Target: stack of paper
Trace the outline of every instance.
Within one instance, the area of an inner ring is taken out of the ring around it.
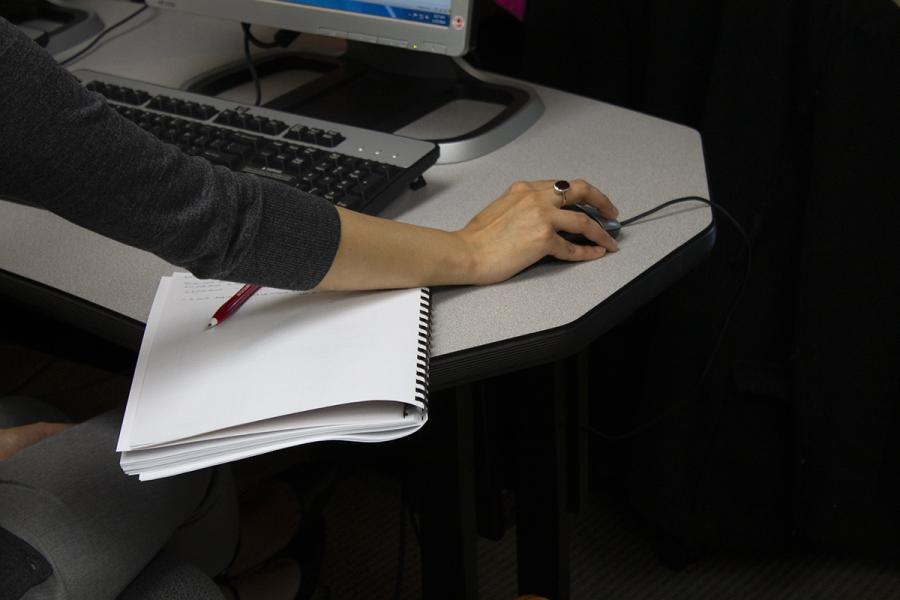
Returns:
[[[211,315],[241,286],[236,284],[205,280],[179,273],[162,279],[150,313],[118,442],[123,471],[148,481],[304,443],[325,440],[384,441],[405,436],[419,429],[427,419],[427,396],[422,384],[427,375],[428,291],[419,289],[356,293],[301,293],[263,288],[232,317],[215,328],[206,328]]]

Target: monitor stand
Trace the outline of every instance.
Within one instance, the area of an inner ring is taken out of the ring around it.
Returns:
[[[93,11],[69,6],[62,2],[52,2],[48,0],[3,0],[0,4],[0,15],[18,27],[53,55],[60,53],[89,39],[103,30],[103,23]]]
[[[318,77],[264,104],[265,107],[319,119],[391,133],[395,132],[453,101],[468,100],[498,105],[502,109],[485,123],[464,134],[441,139],[432,139],[441,149],[440,163],[462,162],[484,155],[503,146],[528,129],[543,113],[543,104],[532,91],[493,80],[490,76],[479,72],[462,60],[434,54],[360,43],[349,41],[346,52],[340,58],[294,53],[280,53],[264,55],[254,60],[260,79],[280,72],[294,70],[320,73]],[[195,78],[184,87],[189,91],[216,96],[251,80],[246,65],[240,61]]]

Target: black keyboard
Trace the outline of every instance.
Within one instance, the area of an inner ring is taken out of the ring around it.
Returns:
[[[214,164],[279,181],[343,207],[375,215],[410,186],[418,187],[423,181],[420,176],[438,159],[438,147],[432,143],[323,121],[167,88],[88,71],[75,71],[76,75],[88,89],[101,95],[124,117],[163,141],[177,146],[186,153],[204,158]]]

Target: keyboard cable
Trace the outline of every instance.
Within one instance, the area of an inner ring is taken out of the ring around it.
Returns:
[[[260,106],[261,102],[261,85],[258,72],[252,58],[250,50],[250,44],[262,49],[285,48],[291,44],[301,33],[282,29],[277,31],[272,42],[266,42],[258,39],[251,33],[251,23],[242,22],[244,56],[255,90],[255,99],[254,106]]]
[[[114,30],[122,26],[150,8],[147,4],[131,14],[127,17],[121,20],[100,32],[91,43],[84,48],[59,63],[62,66],[66,66],[75,60],[79,58],[96,46],[105,36]]]

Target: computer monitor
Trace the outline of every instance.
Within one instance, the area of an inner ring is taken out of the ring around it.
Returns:
[[[158,8],[178,10],[236,21],[262,25],[303,32],[450,56],[462,56],[468,50],[474,0],[389,0],[374,2],[358,0],[148,0],[147,4]]]

